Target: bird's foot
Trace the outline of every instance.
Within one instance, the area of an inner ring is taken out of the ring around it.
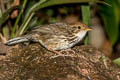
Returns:
[[[56,58],[57,57],[63,56],[67,57],[65,56],[69,57],[73,57],[73,56],[69,54],[74,53],[75,53],[75,51],[71,49],[68,49],[59,51],[52,50],[52,52],[53,52],[57,55],[55,55],[50,58]]]

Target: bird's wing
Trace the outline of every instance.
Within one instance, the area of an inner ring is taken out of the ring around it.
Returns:
[[[60,36],[64,36],[67,37],[65,36],[71,35],[71,33],[68,28],[69,28],[69,25],[65,23],[53,23],[55,24],[43,25],[34,29],[29,33],[25,36],[30,40],[36,41],[39,40],[45,41],[52,38],[59,38],[60,40]]]
[[[36,32],[44,35],[45,34],[49,34],[62,35],[71,35],[70,29],[69,25],[65,23],[59,23],[61,22],[47,25],[43,25],[32,30],[32,34],[33,33],[35,32],[36,34]]]

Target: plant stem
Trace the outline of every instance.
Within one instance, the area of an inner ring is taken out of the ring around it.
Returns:
[[[20,27],[20,28],[17,32],[17,36],[22,35],[20,34],[24,34],[23,33],[31,19],[34,15],[35,14],[34,11],[35,13],[34,9],[39,6],[46,1],[48,0],[42,0],[40,1],[31,7],[27,14],[26,15],[23,21],[21,26]],[[30,17],[30,18],[29,19],[29,17]]]
[[[33,17],[35,13],[32,13],[28,18],[26,22],[20,32],[19,35],[21,35],[24,31],[26,27],[30,21],[32,17]]]
[[[28,0],[24,0],[22,8],[19,14],[18,15],[18,16],[14,25],[12,29],[12,31],[10,37],[11,38],[15,37],[15,32],[19,22],[23,12],[25,7]]]

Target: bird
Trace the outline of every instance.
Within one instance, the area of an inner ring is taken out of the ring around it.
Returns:
[[[82,41],[82,40],[85,36],[88,31],[93,30],[86,25],[80,22],[78,23],[70,24],[62,22],[57,22],[55,23],[48,24],[37,26],[39,27],[36,27],[30,31],[26,34],[22,36],[18,37],[8,40],[8,41],[4,44],[9,46],[25,42],[37,42],[39,43],[44,47],[49,50],[63,50],[71,48],[74,46],[78,43]]]

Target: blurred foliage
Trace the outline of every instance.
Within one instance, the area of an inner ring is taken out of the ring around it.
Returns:
[[[100,14],[102,17],[102,19],[104,23],[105,29],[109,38],[114,46],[115,42],[116,43],[120,35],[119,33],[119,29],[120,15],[120,0],[104,0],[105,2],[111,5],[112,6],[105,5],[101,5],[100,8]]]
[[[113,63],[117,64],[119,68],[120,66],[120,58],[118,58],[114,60]]]
[[[2,12],[0,12],[1,17],[0,18],[0,27],[4,22],[5,24],[6,19],[7,21],[9,17],[9,15],[13,10],[21,8],[18,6],[14,6],[9,9],[2,15]]]
[[[111,41],[113,46],[117,43],[120,43],[120,39],[119,41],[120,35],[120,27],[119,29],[120,25],[120,0],[104,0],[105,2],[111,5],[112,6],[102,5],[100,7],[100,14],[102,17],[103,23],[104,21],[105,31],[106,31],[108,36]],[[120,68],[120,58],[118,58],[113,61],[113,62],[119,66]]]
[[[39,25],[44,22],[44,18],[38,19],[35,15],[38,10],[43,8],[52,6],[56,5],[69,4],[78,3],[76,4],[81,3],[86,3],[100,1],[98,0],[59,0],[61,1],[55,0],[28,0],[30,1],[26,0],[20,0],[20,4],[21,10],[20,8],[19,13],[15,21],[13,22],[11,22],[11,23],[13,27],[10,27],[9,32],[11,33],[7,35],[10,35],[10,39],[11,38],[21,35],[26,31],[28,30],[26,29],[30,29],[28,28],[34,26]],[[4,12],[1,18],[0,19],[0,26],[2,26],[9,18],[9,16],[11,12],[12,11],[14,10],[11,8],[10,8]],[[52,16],[54,12],[52,11],[54,10],[50,9],[46,12],[49,14],[47,14],[48,16]],[[51,17],[50,20],[51,21],[55,21],[57,20],[53,17]],[[14,0],[10,0],[11,3],[15,1]],[[86,18],[87,18],[86,21],[89,18],[87,17],[86,16],[83,20]],[[91,15],[89,14],[91,12],[89,12],[88,13],[87,15]],[[65,11],[66,11],[67,14],[67,11],[63,9]],[[2,32],[6,33],[5,31]],[[84,9],[86,10],[88,9]],[[91,11],[89,10],[87,11]],[[41,12],[42,14],[42,11]]]
[[[81,3],[90,2],[94,2],[90,0],[59,0],[61,1],[53,0],[42,0],[32,6],[29,10],[28,13],[27,13],[22,25],[21,25],[19,30],[17,36],[20,35],[24,33],[25,30],[26,32],[26,28],[31,19],[29,18],[32,18],[34,14],[34,12],[42,8],[44,8],[50,6],[63,4],[76,3]]]

